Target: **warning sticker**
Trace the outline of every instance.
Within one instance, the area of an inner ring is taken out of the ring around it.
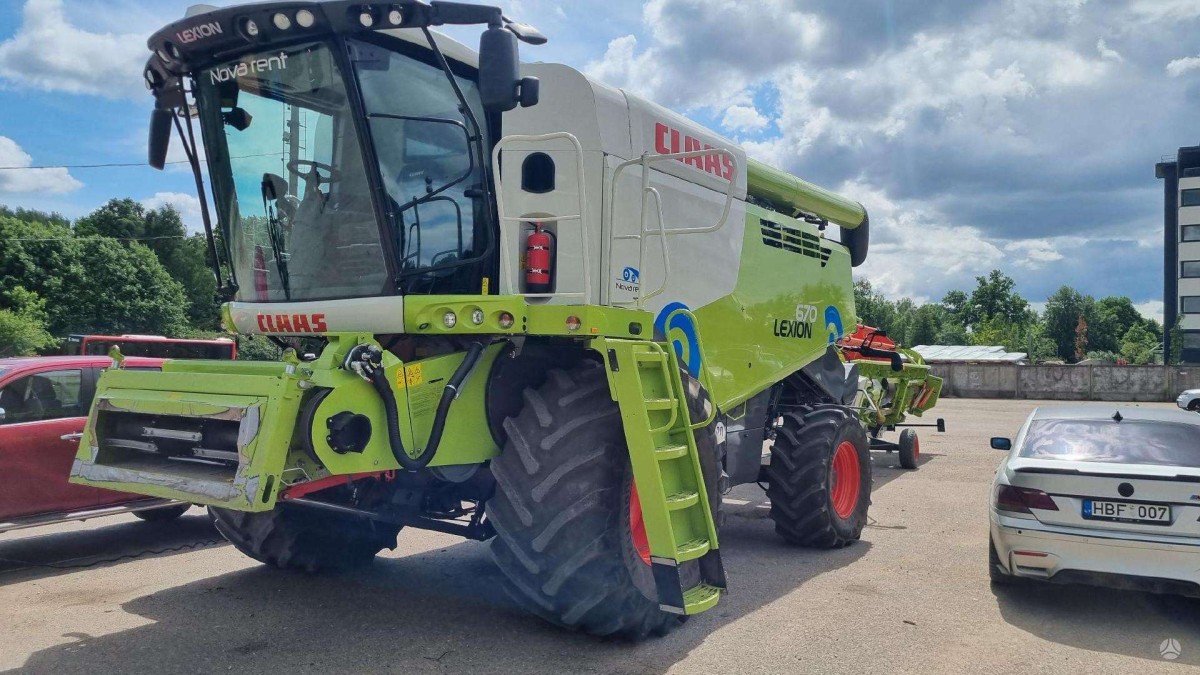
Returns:
[[[423,370],[423,364],[418,363],[404,367],[404,371],[405,373],[406,383],[408,387],[418,386],[424,383]]]

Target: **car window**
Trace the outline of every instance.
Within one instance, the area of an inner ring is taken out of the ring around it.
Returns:
[[[1061,420],[1037,420],[1031,425],[1019,455],[1026,458],[1071,461],[1102,462],[1188,467],[1200,467],[1200,425],[1159,421]]]
[[[81,416],[85,414],[80,398],[82,383],[82,370],[75,369],[37,373],[16,380],[0,390],[0,408],[5,409],[5,415],[0,424],[12,424]]]

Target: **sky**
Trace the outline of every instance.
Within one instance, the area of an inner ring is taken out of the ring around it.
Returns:
[[[872,217],[870,260],[855,272],[890,297],[935,301],[997,267],[1017,280],[1018,291],[1037,304],[1065,283],[1095,296],[1128,295],[1146,315],[1162,319],[1162,183],[1154,178],[1154,164],[1184,145],[1200,144],[1200,0],[728,0],[511,0],[498,2],[510,16],[537,26],[551,39],[544,47],[523,46],[523,59],[564,63],[668,106],[743,144],[752,156],[864,203]],[[148,34],[181,16],[189,3],[166,0],[0,0],[0,167],[144,162],[150,99],[140,80]],[[153,207],[171,203],[194,228],[200,215],[191,174],[177,165],[161,173],[144,167],[0,170],[0,204],[56,211],[74,219],[114,197],[131,197]],[[455,34],[473,42],[473,31]]]

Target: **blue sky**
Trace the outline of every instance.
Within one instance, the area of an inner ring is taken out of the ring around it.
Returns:
[[[873,254],[861,273],[887,294],[934,300],[996,267],[1016,278],[1021,292],[1037,303],[1065,283],[1095,295],[1128,294],[1149,316],[1161,312],[1161,184],[1153,177],[1153,164],[1182,145],[1199,144],[1200,0],[760,0],[752,4],[718,0],[576,1],[513,0],[500,3],[508,14],[539,26],[552,40],[544,47],[525,47],[524,59],[563,62],[670,106],[744,143],[752,155],[864,202],[872,214]],[[0,0],[0,166],[143,162],[150,101],[139,81],[146,35],[182,14],[189,2],[114,0]],[[174,204],[192,225],[199,223],[191,175],[178,167],[161,173],[141,166],[128,168],[0,171],[0,203],[82,216],[113,196],[131,197],[151,205]],[[456,35],[473,43],[471,30]]]

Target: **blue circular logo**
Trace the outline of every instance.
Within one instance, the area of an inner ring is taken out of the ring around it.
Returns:
[[[825,322],[829,337],[829,344],[833,344],[843,335],[844,329],[841,316],[839,311],[836,307],[831,305],[826,308],[825,313]]]
[[[702,363],[701,353],[698,347],[697,327],[693,321],[691,315],[683,312],[675,313],[678,309],[689,309],[685,304],[678,302],[672,302],[665,306],[659,313],[655,321],[656,334],[671,342],[679,360],[693,376],[698,376],[701,371]]]

